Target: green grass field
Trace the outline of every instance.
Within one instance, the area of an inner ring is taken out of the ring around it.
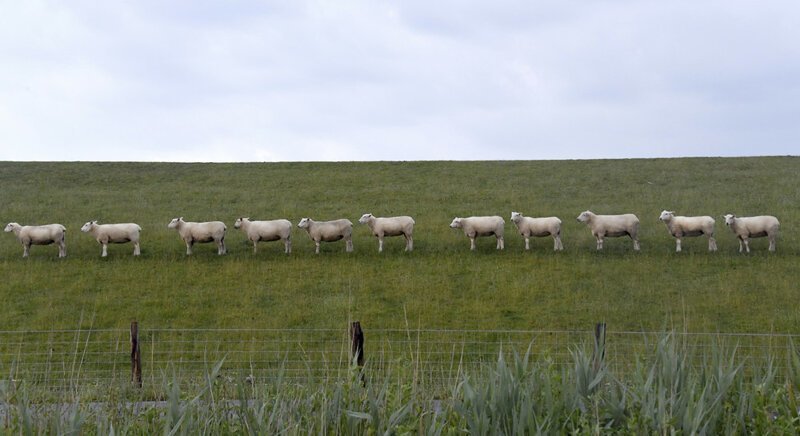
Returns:
[[[150,328],[207,328],[339,327],[356,318],[368,329],[412,327],[490,329],[586,329],[599,320],[615,330],[656,330],[673,327],[693,331],[756,332],[799,332],[800,324],[796,303],[800,290],[800,231],[800,157],[566,161],[204,164],[142,163],[0,163],[0,221],[27,224],[61,223],[67,227],[67,259],[58,260],[55,247],[33,246],[31,258],[22,260],[22,247],[10,233],[0,236],[0,330],[71,328],[125,328],[132,318]],[[239,215],[259,219],[287,218],[296,224],[304,215],[320,220],[348,217],[354,224],[355,253],[345,253],[343,242],[325,244],[319,256],[303,230],[295,228],[293,254],[285,256],[280,242],[262,244],[256,256],[232,223]],[[640,217],[642,252],[634,253],[629,238],[610,239],[603,252],[595,252],[593,236],[574,217],[587,208],[599,213],[635,213]],[[767,253],[767,240],[754,240],[751,255],[738,254],[738,242],[719,216],[725,213],[776,215],[782,224],[777,253]],[[683,253],[674,253],[675,242],[657,216],[665,207],[684,215],[714,215],[720,252],[707,254],[705,238],[685,238]],[[186,257],[183,243],[167,223],[179,215],[190,221],[221,220],[228,224],[228,256],[218,257],[212,244],[196,245],[194,256]],[[109,247],[109,258],[100,259],[100,246],[79,227],[92,218],[105,223],[134,221],[142,225],[142,256],[133,259],[130,244]],[[403,253],[403,238],[389,238],[385,252],[378,255],[376,239],[356,220],[367,211],[379,216],[409,214],[416,220],[414,253]],[[468,238],[448,226],[454,216],[499,214],[506,219],[506,251],[496,253],[494,239],[480,239],[477,252],[470,252]],[[512,209],[531,216],[556,215],[563,220],[564,253],[553,253],[551,238],[534,239],[529,253],[509,218]]]

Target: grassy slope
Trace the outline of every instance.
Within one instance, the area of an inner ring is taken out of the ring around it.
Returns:
[[[603,319],[614,329],[658,329],[669,323],[697,331],[799,331],[800,315],[795,308],[798,292],[800,241],[796,224],[800,219],[800,158],[779,157],[539,162],[450,162],[211,164],[82,163],[0,163],[0,222],[61,223],[68,227],[68,259],[56,260],[54,247],[33,247],[31,259],[22,260],[20,246],[10,234],[0,237],[0,329],[75,328],[81,318],[97,327],[125,327],[132,317],[149,327],[339,327],[348,319],[359,319],[370,328],[416,327],[441,328],[583,329]],[[415,253],[402,253],[403,241],[389,238],[387,251],[378,256],[376,242],[365,227],[355,224],[355,253],[345,254],[343,243],[325,244],[319,257],[304,232],[294,229],[294,254],[285,256],[279,243],[262,244],[256,256],[231,224],[238,215],[261,219],[284,217],[296,223],[303,216],[324,219],[346,217],[354,221],[365,211],[379,215],[408,214],[416,217]],[[775,214],[783,223],[777,254],[766,253],[766,240],[755,241],[752,255],[738,255],[736,239],[717,217],[718,254],[707,254],[705,239],[685,239],[683,253],[674,253],[674,242],[657,218],[664,207],[682,214]],[[635,212],[641,219],[642,253],[633,253],[629,239],[608,240],[604,252],[595,253],[593,237],[574,217],[587,208],[599,213]],[[193,257],[186,258],[181,240],[165,224],[176,215],[195,221],[219,219],[229,224],[229,255],[220,259],[211,245],[197,246]],[[107,222],[136,221],[144,227],[141,258],[132,259],[130,245],[111,246],[109,259],[101,259],[99,245],[78,229],[91,218]],[[495,253],[493,240],[479,240],[477,253],[470,253],[468,240],[458,231],[447,228],[454,215],[499,214],[506,218],[506,251]],[[531,215],[556,215],[562,218],[565,252],[553,254],[551,239],[535,239],[530,253],[507,219],[512,209]]]

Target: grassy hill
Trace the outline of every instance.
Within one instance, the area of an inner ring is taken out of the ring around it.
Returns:
[[[597,321],[606,321],[612,329],[658,329],[669,325],[694,331],[750,332],[759,331],[798,332],[800,315],[795,306],[800,290],[800,231],[800,157],[566,161],[305,163],[221,164],[132,163],[0,163],[0,221],[27,224],[61,223],[67,227],[67,259],[57,260],[55,247],[33,247],[31,259],[21,259],[22,248],[10,233],[0,236],[0,330],[74,328],[81,323],[98,327],[126,327],[133,318],[150,327],[339,327],[352,318],[372,328],[404,327],[506,329],[584,329]],[[296,224],[304,215],[320,220],[348,217],[354,224],[365,211],[380,216],[407,214],[415,217],[415,252],[404,254],[402,238],[390,238],[382,255],[365,225],[354,226],[355,253],[345,253],[343,242],[325,244],[319,256],[304,232],[295,227],[293,253],[286,257],[281,243],[264,243],[256,256],[232,222],[241,215],[257,219],[287,218]],[[632,252],[630,239],[610,239],[603,252],[596,252],[594,238],[574,217],[587,208],[599,213],[636,213],[641,221],[642,252]],[[782,224],[777,253],[767,253],[767,240],[755,240],[750,255],[739,254],[736,239],[719,216],[725,213],[776,215]],[[718,253],[707,253],[705,238],[685,238],[683,253],[674,253],[674,241],[657,217],[663,208],[687,215],[713,215],[717,220]],[[190,221],[221,220],[228,224],[228,256],[218,257],[212,244],[198,245],[190,258],[176,232],[165,227],[177,215]],[[78,229],[91,218],[105,223],[137,221],[143,228],[141,257],[133,258],[130,244],[109,247],[109,257],[101,260],[99,244]],[[506,219],[506,251],[496,253],[493,239],[479,239],[477,252],[470,252],[468,238],[447,226],[454,216],[498,214]],[[512,209],[531,216],[554,215],[562,217],[565,252],[553,253],[551,238],[535,239],[529,253],[508,218]]]

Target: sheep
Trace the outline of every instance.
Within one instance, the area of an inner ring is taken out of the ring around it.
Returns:
[[[346,252],[353,252],[352,233],[352,222],[347,219],[341,219],[330,221],[323,221],[317,222],[310,218],[305,217],[298,223],[298,227],[305,229],[309,236],[309,238],[315,242],[315,253],[319,254],[320,248],[320,242],[332,242],[344,239],[346,242]]]
[[[406,243],[405,251],[409,252],[413,250],[413,229],[415,222],[410,216],[382,217],[375,217],[370,213],[366,213],[359,219],[359,223],[368,225],[374,235],[378,238],[379,244],[378,252],[383,252],[384,240],[384,236],[395,236],[404,235]]]
[[[264,221],[251,221],[248,217],[237,218],[234,224],[234,228],[242,230],[253,243],[253,253],[257,253],[257,243],[260,241],[271,241],[282,240],[284,244],[284,252],[290,255],[292,246],[291,239],[291,231],[292,225],[290,221],[283,219]]]
[[[59,246],[59,250],[58,258],[66,257],[66,249],[65,238],[66,228],[60,224],[52,224],[37,226],[23,226],[15,222],[11,222],[4,228],[5,232],[13,232],[19,241],[24,246],[23,258],[27,258],[29,254],[30,245],[47,245],[55,243]]]
[[[452,228],[461,228],[466,236],[470,237],[470,250],[476,250],[475,237],[495,235],[496,239],[496,250],[504,250],[504,226],[505,222],[501,216],[474,216],[472,217],[455,217],[449,226]]]
[[[554,240],[554,251],[564,250],[560,235],[561,233],[561,220],[556,217],[542,217],[536,218],[523,216],[521,213],[512,211],[510,220],[514,223],[525,240],[525,251],[530,249],[529,241],[531,236],[539,237],[552,236]]]
[[[218,249],[218,255],[222,255],[226,254],[226,249],[224,241],[227,228],[224,223],[220,221],[200,222],[187,222],[182,217],[173,219],[166,227],[177,230],[186,245],[187,249],[186,254],[191,256],[192,252],[192,247],[195,242],[204,243],[213,241],[217,243]]]
[[[618,237],[628,235],[633,241],[633,246],[634,250],[639,251],[640,247],[638,236],[639,219],[634,214],[612,215],[597,215],[588,210],[583,212],[577,217],[577,221],[581,222],[587,225],[591,230],[592,235],[596,237],[596,250],[603,250],[603,242],[605,237]]]
[[[659,220],[664,222],[670,234],[676,238],[676,252],[681,252],[681,243],[682,237],[693,237],[703,235],[708,236],[708,251],[712,252],[717,250],[717,245],[714,236],[714,232],[715,220],[709,216],[694,216],[690,217],[682,216],[676,216],[674,211],[663,210],[660,215]]]
[[[101,257],[107,257],[107,248],[109,243],[121,243],[132,242],[134,246],[134,250],[133,255],[136,256],[140,255],[139,235],[141,228],[138,224],[134,223],[104,224],[99,224],[97,220],[86,222],[81,228],[81,232],[88,233],[95,237],[96,241],[102,245],[102,252]]]
[[[777,218],[772,216],[737,217],[733,214],[727,214],[723,216],[726,223],[736,235],[739,240],[739,252],[741,253],[744,247],[748,253],[750,252],[749,243],[749,238],[768,237],[769,241],[769,251],[774,252],[776,249],[776,238],[778,235],[780,224]]]

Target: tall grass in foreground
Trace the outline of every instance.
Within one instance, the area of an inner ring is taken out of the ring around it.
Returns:
[[[264,383],[244,377],[231,381],[220,375],[225,359],[209,366],[202,376],[189,385],[176,374],[162,374],[161,390],[163,402],[138,402],[135,391],[111,391],[103,402],[83,402],[74,391],[60,403],[42,403],[40,386],[17,386],[12,379],[0,382],[0,424],[4,431],[23,434],[45,433],[152,434],[216,434],[237,433],[260,434],[392,434],[396,433],[443,434],[726,434],[759,433],[798,434],[800,427],[797,392],[800,387],[800,355],[792,344],[787,352],[785,371],[772,355],[759,359],[739,357],[735,346],[719,343],[701,353],[672,334],[664,334],[646,355],[638,356],[632,370],[615,375],[602,357],[602,346],[576,345],[571,348],[572,364],[557,366],[545,356],[514,350],[499,353],[495,362],[477,370],[464,372],[446,396],[435,394],[417,383],[418,361],[396,366],[387,377],[372,378],[369,362],[362,370],[354,367],[342,377],[319,379],[312,383],[295,383],[279,376]]]

